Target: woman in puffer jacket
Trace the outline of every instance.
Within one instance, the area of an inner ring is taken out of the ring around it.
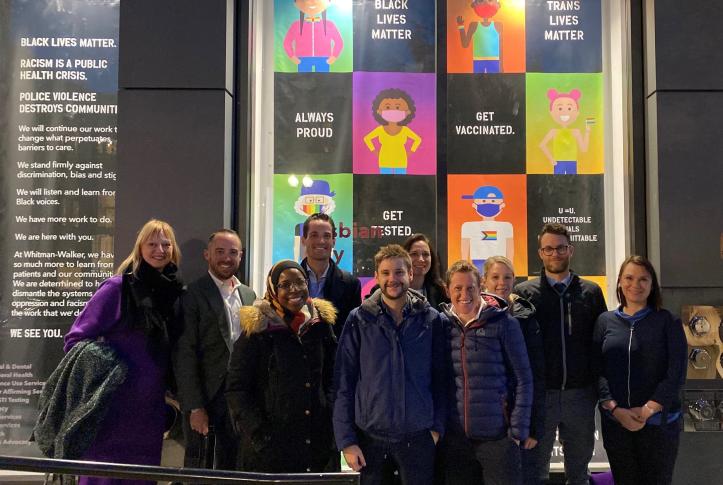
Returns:
[[[515,281],[514,268],[512,262],[504,256],[492,256],[485,261],[482,279],[483,290],[506,300],[510,305],[509,310],[512,315],[519,322],[525,341],[533,377],[533,398],[529,437],[520,444],[521,462],[523,481],[525,485],[535,485],[540,482],[536,474],[538,468],[534,462],[535,456],[532,451],[537,445],[544,432],[544,420],[546,404],[545,397],[545,378],[544,349],[539,324],[535,316],[536,312],[534,305],[527,300],[517,295],[511,294]]]
[[[528,438],[533,391],[532,377],[524,339],[518,323],[509,313],[506,301],[491,294],[480,293],[481,277],[476,267],[467,261],[461,260],[452,265],[447,274],[447,282],[451,305],[442,305],[448,342],[448,362],[453,379],[450,386],[452,405],[446,434],[440,447],[442,478],[445,484],[464,484],[480,482],[481,475],[486,485],[515,485],[521,483],[520,455],[519,444]]]

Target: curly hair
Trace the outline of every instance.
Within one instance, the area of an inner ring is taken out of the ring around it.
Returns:
[[[385,125],[389,123],[381,117],[377,112],[381,103],[385,99],[402,99],[407,103],[410,112],[405,119],[398,123],[398,125],[403,126],[407,125],[415,118],[416,108],[414,101],[410,95],[403,90],[395,88],[390,88],[380,91],[373,101],[372,104],[372,113],[375,120],[381,125]]]

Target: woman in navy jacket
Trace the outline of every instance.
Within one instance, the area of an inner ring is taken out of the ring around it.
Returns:
[[[453,379],[450,391],[454,396],[450,411],[450,417],[441,452],[444,469],[444,483],[478,483],[482,477],[486,485],[512,485],[521,483],[519,444],[528,438],[533,394],[532,376],[524,339],[519,323],[508,313],[506,301],[494,295],[480,292],[480,275],[476,267],[466,261],[458,261],[449,268],[447,283],[452,305],[442,305],[448,342],[448,353]]]
[[[616,310],[604,313],[597,319],[594,335],[593,358],[594,371],[599,375],[598,383],[599,397],[603,417],[602,422],[603,439],[616,485],[671,484],[682,422],[680,392],[685,381],[686,359],[686,339],[680,322],[661,306],[660,290],[654,267],[645,257],[631,256],[623,262],[617,280],[617,295],[620,305]]]

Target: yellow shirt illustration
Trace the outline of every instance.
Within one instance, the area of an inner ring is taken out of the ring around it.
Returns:
[[[363,138],[364,143],[366,144],[370,151],[375,151],[375,147],[371,140],[377,138],[381,146],[379,153],[378,160],[380,168],[407,168],[408,161],[405,145],[408,139],[414,140],[411,147],[411,152],[415,152],[419,146],[422,140],[416,133],[406,126],[403,126],[398,134],[394,135],[390,135],[385,131],[383,126],[378,126]]]

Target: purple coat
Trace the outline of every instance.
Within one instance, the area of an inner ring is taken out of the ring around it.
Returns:
[[[166,358],[154,360],[147,349],[147,338],[141,329],[131,329],[121,315],[122,276],[116,275],[103,282],[79,315],[66,336],[64,349],[67,353],[78,341],[103,336],[115,349],[128,366],[127,380],[117,389],[112,403],[92,445],[80,459],[93,461],[160,466],[162,444],[165,420]],[[95,477],[81,477],[80,484],[125,485],[151,485],[156,482],[123,480]]]

